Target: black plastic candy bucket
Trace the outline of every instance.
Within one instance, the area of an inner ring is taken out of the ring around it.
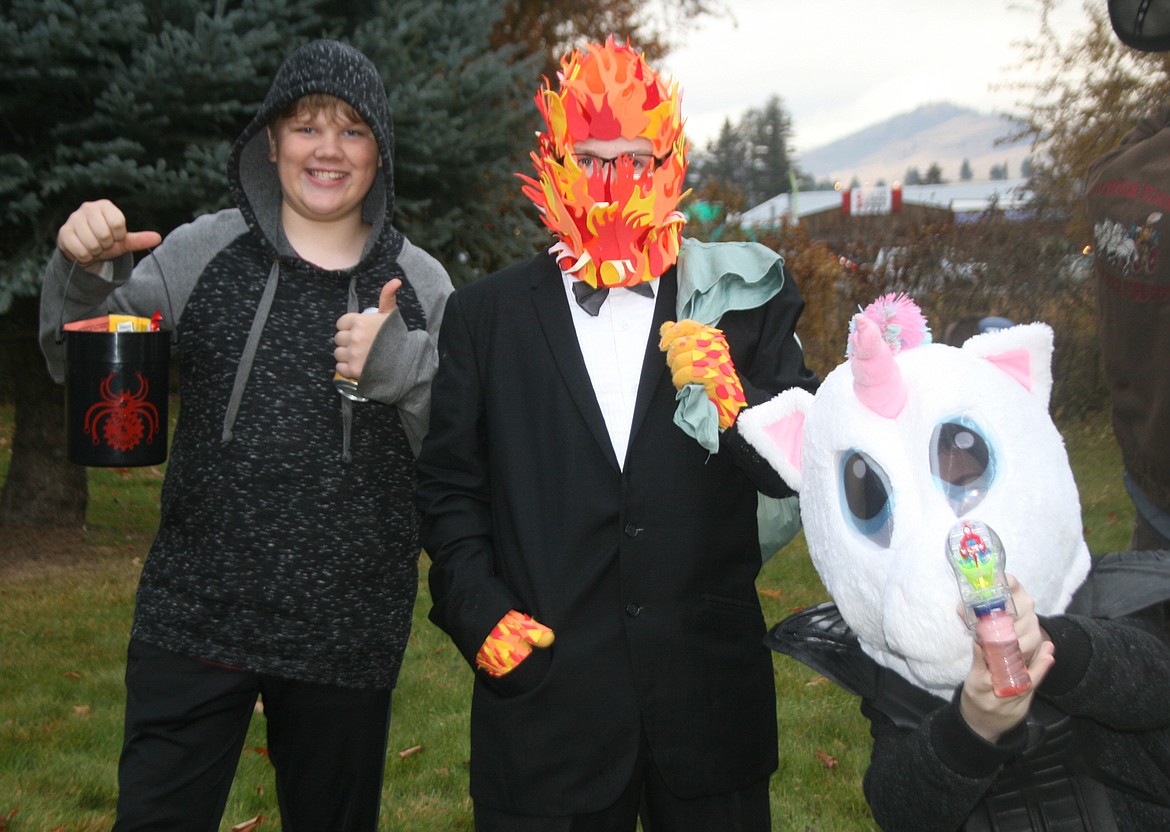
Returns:
[[[97,467],[134,467],[160,464],[167,459],[170,346],[173,332],[163,330],[118,332],[66,330],[62,321],[58,331],[58,342],[65,341],[65,402],[67,458],[73,463]],[[75,265],[67,276],[64,294],[66,298]],[[169,289],[163,284],[170,308]]]
[[[70,462],[88,466],[109,467],[147,466],[162,463],[167,456],[170,332],[87,332],[65,331],[65,385],[67,452]]]

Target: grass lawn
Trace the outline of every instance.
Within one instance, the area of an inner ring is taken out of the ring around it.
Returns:
[[[89,528],[81,533],[27,538],[28,546],[69,548],[69,558],[31,551],[28,563],[0,570],[0,832],[86,832],[111,828],[116,795],[115,768],[120,742],[123,695],[121,677],[136,578],[155,522],[161,470],[150,468],[121,471],[91,469]],[[429,606],[424,559],[420,563],[420,589],[414,628],[395,700],[383,801],[382,830],[472,830],[467,787],[469,744],[467,736],[471,673],[444,635],[424,619]],[[868,728],[853,698],[791,659],[775,656],[781,767],[772,781],[774,829],[808,832],[847,832],[875,829],[859,789],[869,752]],[[1064,432],[1080,489],[1087,540],[1095,553],[1125,548],[1133,513],[1120,483],[1120,460],[1104,418],[1096,422],[1065,426]],[[766,564],[758,583],[768,621],[775,622],[796,609],[826,599],[801,537]],[[259,830],[279,828],[272,771],[264,755],[263,718],[254,720],[221,830],[263,815]],[[0,410],[0,469],[6,468],[11,431],[11,409]]]

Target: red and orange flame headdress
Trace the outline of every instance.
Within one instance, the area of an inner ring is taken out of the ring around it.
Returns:
[[[680,96],[677,82],[668,87],[628,43],[618,44],[611,35],[603,45],[591,43],[564,56],[558,76],[559,90],[551,90],[548,80],[534,98],[547,128],[538,137],[538,150],[531,154],[537,178],[523,176],[525,193],[537,206],[547,227],[560,239],[550,250],[563,270],[593,286],[629,286],[657,278],[676,262],[684,218],[677,208],[683,193],[688,147],[680,111]],[[586,176],[571,151],[575,143],[589,138],[602,140],[649,138],[656,163],[636,179],[629,164],[617,163],[609,176]]]

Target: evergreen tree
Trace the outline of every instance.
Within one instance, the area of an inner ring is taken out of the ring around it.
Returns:
[[[395,178],[397,224],[415,242],[435,255],[446,267],[457,286],[536,252],[547,238],[530,201],[523,196],[515,173],[531,171],[529,158],[538,117],[532,98],[537,88],[541,55],[524,55],[516,44],[492,48],[492,32],[503,14],[501,0],[449,0],[441,4],[419,0],[383,0],[377,5],[375,17],[355,31],[353,41],[379,66],[388,89],[396,135]]]
[[[87,501],[85,470],[64,461],[63,396],[44,371],[36,339],[39,278],[61,221],[83,200],[105,195],[120,203],[138,227],[164,229],[225,201],[224,165],[230,140],[254,110],[274,69],[290,46],[320,25],[314,0],[252,0],[230,10],[190,0],[147,4],[130,0],[13,0],[3,6],[0,21],[0,199],[5,219],[0,225],[0,327],[7,342],[0,371],[16,407],[12,458],[0,501],[0,524],[82,525]]]
[[[253,111],[282,55],[318,23],[315,0],[259,0],[219,14],[207,14],[205,2],[174,0],[162,6],[114,0],[14,0],[0,22],[0,116],[6,150],[0,170],[0,203],[8,207],[0,229],[0,314],[16,297],[33,293],[58,226],[81,201],[105,195],[122,204],[142,227],[168,227],[226,201],[224,163],[230,141]]]
[[[752,207],[777,195],[791,191],[793,172],[800,183],[801,175],[792,162],[789,145],[792,132],[791,119],[778,96],[773,95],[761,109],[749,109],[737,124],[725,120],[717,138],[708,145],[705,152],[693,152],[690,184],[702,198],[719,202],[731,211]],[[733,202],[743,207],[732,207]]]
[[[692,152],[688,176],[689,183],[695,190],[698,198],[721,205],[731,212],[741,211],[748,206],[746,201],[745,182],[750,161],[749,148],[745,138],[729,119],[725,119],[717,138],[709,144],[705,155]]]
[[[750,174],[745,182],[749,205],[755,205],[781,193],[788,193],[791,189],[789,173],[792,167],[789,153],[792,130],[791,118],[784,108],[779,96],[772,95],[761,110],[749,112],[745,120],[751,151]]]
[[[406,1],[258,0],[212,4],[199,0],[11,0],[0,7],[0,234],[0,328],[8,338],[2,371],[17,404],[12,459],[0,502],[0,523],[83,524],[85,508],[85,470],[63,461],[62,396],[44,373],[28,372],[44,365],[36,344],[38,282],[60,224],[82,201],[106,196],[123,208],[135,228],[165,232],[194,216],[229,204],[225,166],[232,142],[256,110],[280,62],[295,46],[317,36],[342,36],[369,53],[384,75],[396,120],[396,179],[402,228],[448,266],[455,280],[465,280],[535,249],[540,234],[531,205],[523,207],[512,175],[530,145],[535,112],[530,99],[536,84],[534,60],[524,61],[516,46],[492,50],[487,46],[503,0]],[[363,22],[355,32],[338,13]]]
[[[959,176],[960,181],[967,182],[972,180],[973,176],[972,168],[968,159],[964,159],[961,165]]]
[[[904,184],[910,186],[918,185],[923,183],[922,176],[916,166],[911,166],[906,172],[904,180]]]
[[[932,185],[933,184],[944,184],[941,166],[936,162],[931,164],[922,180],[922,184]]]

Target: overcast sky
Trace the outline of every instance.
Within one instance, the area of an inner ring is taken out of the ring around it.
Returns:
[[[761,107],[772,93],[780,96],[794,123],[794,145],[798,151],[811,149],[927,103],[946,101],[988,112],[1008,112],[1020,95],[1009,90],[993,91],[991,85],[1013,78],[1010,67],[1018,63],[1022,52],[1012,44],[1039,36],[1039,19],[1030,0],[727,0],[737,22],[705,20],[691,31],[684,44],[658,65],[680,82],[689,135],[694,146],[703,149],[729,117],[734,124],[750,108]],[[1057,0],[1055,23],[1063,33],[1088,28],[1083,0]],[[1106,0],[1088,0],[1103,9]]]

